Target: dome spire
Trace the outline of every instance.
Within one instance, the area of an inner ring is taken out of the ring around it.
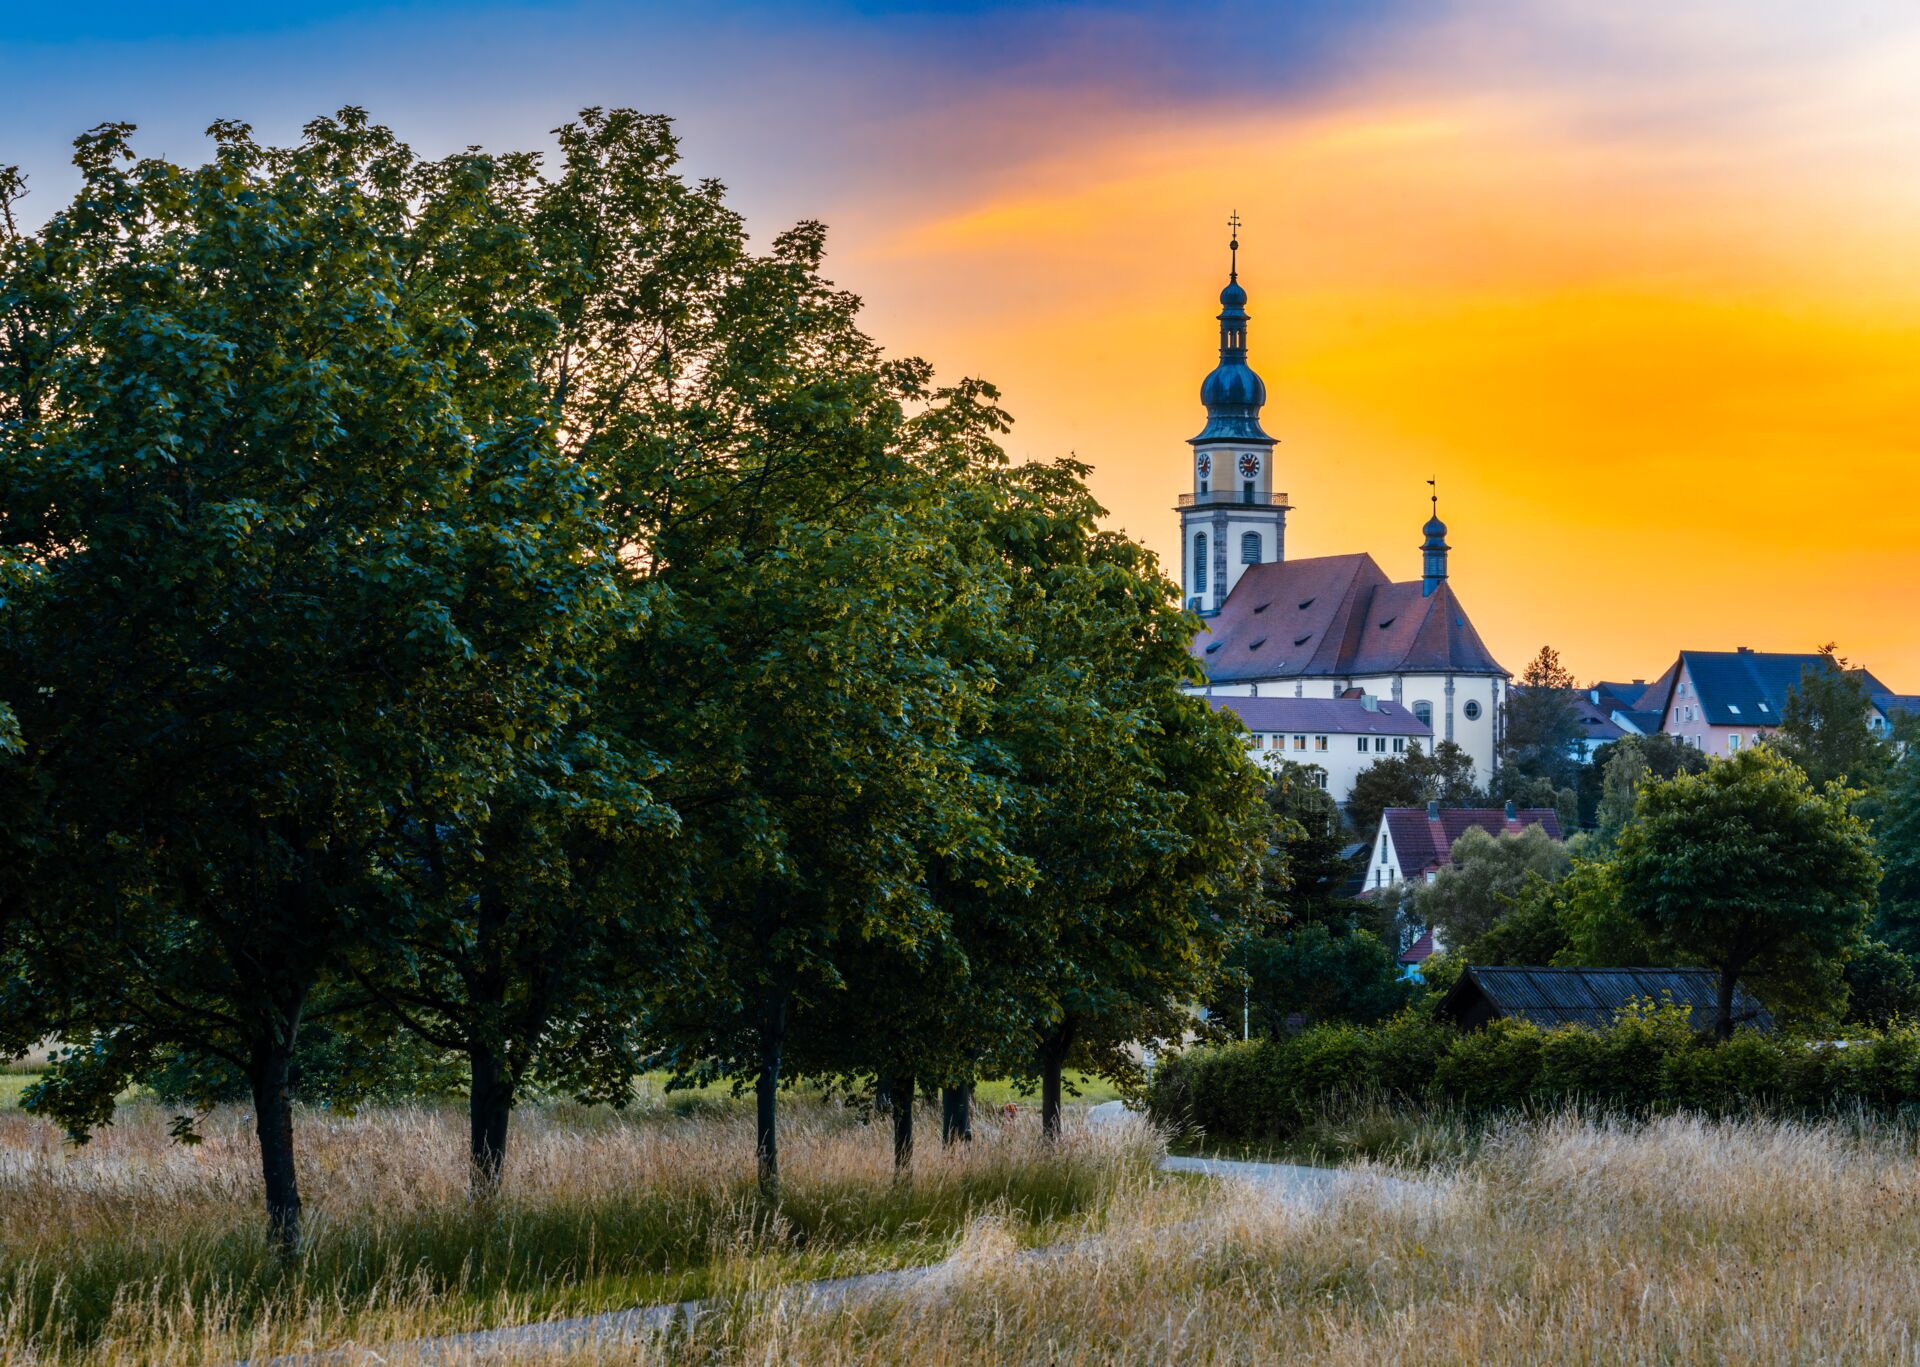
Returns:
[[[1231,233],[1229,282],[1219,294],[1219,363],[1203,382],[1200,398],[1208,413],[1207,425],[1193,441],[1224,439],[1273,444],[1260,425],[1259,413],[1267,398],[1264,384],[1247,363],[1249,317],[1245,308],[1248,293],[1237,281],[1240,217],[1235,210],[1227,221]]]
[[[1449,547],[1445,539],[1447,532],[1446,524],[1440,520],[1437,510],[1437,477],[1428,479],[1432,509],[1430,518],[1423,528],[1425,539],[1421,548],[1423,553],[1423,596],[1431,596],[1448,578],[1447,564]]]

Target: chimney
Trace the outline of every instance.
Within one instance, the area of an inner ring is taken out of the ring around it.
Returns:
[[[1507,822],[1511,823],[1517,820],[1516,800],[1508,799],[1505,803],[1505,818]]]
[[[1429,800],[1427,804],[1427,817],[1429,821],[1439,821],[1440,805],[1438,800]]]

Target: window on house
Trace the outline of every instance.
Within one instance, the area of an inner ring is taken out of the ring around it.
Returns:
[[[1419,700],[1412,703],[1412,711],[1417,720],[1426,726],[1431,727],[1433,711],[1433,706],[1431,702],[1426,700]]]
[[[1367,752],[1369,748],[1368,738],[1363,736],[1358,738],[1358,750],[1363,753]]]
[[[1387,738],[1383,737],[1376,737],[1374,743],[1374,748],[1376,752],[1384,753],[1387,748]]]
[[[1727,706],[1727,711],[1735,715],[1740,715],[1741,709],[1736,705],[1729,703]]]
[[[1730,753],[1734,753],[1738,752],[1741,746],[1741,736],[1738,732],[1728,735],[1728,749]]]
[[[1393,740],[1393,750],[1397,753],[1403,753],[1405,749],[1405,738],[1396,736]]]
[[[1257,751],[1265,749],[1265,736],[1260,733],[1254,733],[1251,737],[1250,749]]]
[[[1194,537],[1194,571],[1193,576],[1195,592],[1205,594],[1208,590],[1208,567],[1207,556],[1208,544],[1206,535],[1202,533]]]
[[[1329,747],[1329,738],[1325,735],[1317,735],[1314,739],[1315,743],[1314,748],[1316,752],[1326,752]]]
[[[1306,749],[1307,739],[1305,735],[1295,735],[1293,747],[1295,751],[1303,751]]]
[[[1328,774],[1323,770],[1315,769],[1315,779],[1318,787],[1323,790],[1328,789]]]
[[[1241,560],[1243,564],[1254,564],[1261,563],[1261,538],[1257,532],[1245,532],[1241,538]]]

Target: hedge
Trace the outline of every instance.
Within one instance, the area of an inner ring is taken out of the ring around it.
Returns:
[[[1194,1048],[1162,1058],[1149,1081],[1147,1101],[1153,1119],[1178,1131],[1230,1142],[1284,1141],[1328,1108],[1359,1097],[1383,1097],[1417,1107],[1447,1106],[1473,1113],[1581,1102],[1637,1115],[1676,1109],[1721,1114],[1757,1108],[1814,1112],[1852,1104],[1887,1110],[1920,1102],[1920,1026],[1906,1025],[1842,1043],[1811,1041],[1741,1029],[1725,1043],[1693,1031],[1683,1010],[1651,1007],[1627,1013],[1605,1030],[1568,1026],[1547,1030],[1516,1019],[1496,1021],[1483,1030],[1464,1032],[1411,1011],[1375,1028],[1330,1023],[1278,1038]]]

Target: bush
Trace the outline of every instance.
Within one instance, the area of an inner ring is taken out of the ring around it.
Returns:
[[[1680,1109],[1722,1116],[1756,1109],[1812,1113],[1857,1107],[1885,1112],[1920,1105],[1920,1024],[1844,1041],[1812,1041],[1742,1029],[1724,1043],[1694,1031],[1684,1010],[1645,1003],[1600,1031],[1571,1025],[1547,1031],[1522,1021],[1502,1020],[1480,1031],[1460,1032],[1411,1010],[1377,1027],[1321,1026],[1279,1039],[1197,1048],[1163,1058],[1150,1081],[1146,1100],[1156,1122],[1225,1142],[1267,1143],[1290,1140],[1358,1100],[1473,1114],[1578,1103],[1633,1116]]]

